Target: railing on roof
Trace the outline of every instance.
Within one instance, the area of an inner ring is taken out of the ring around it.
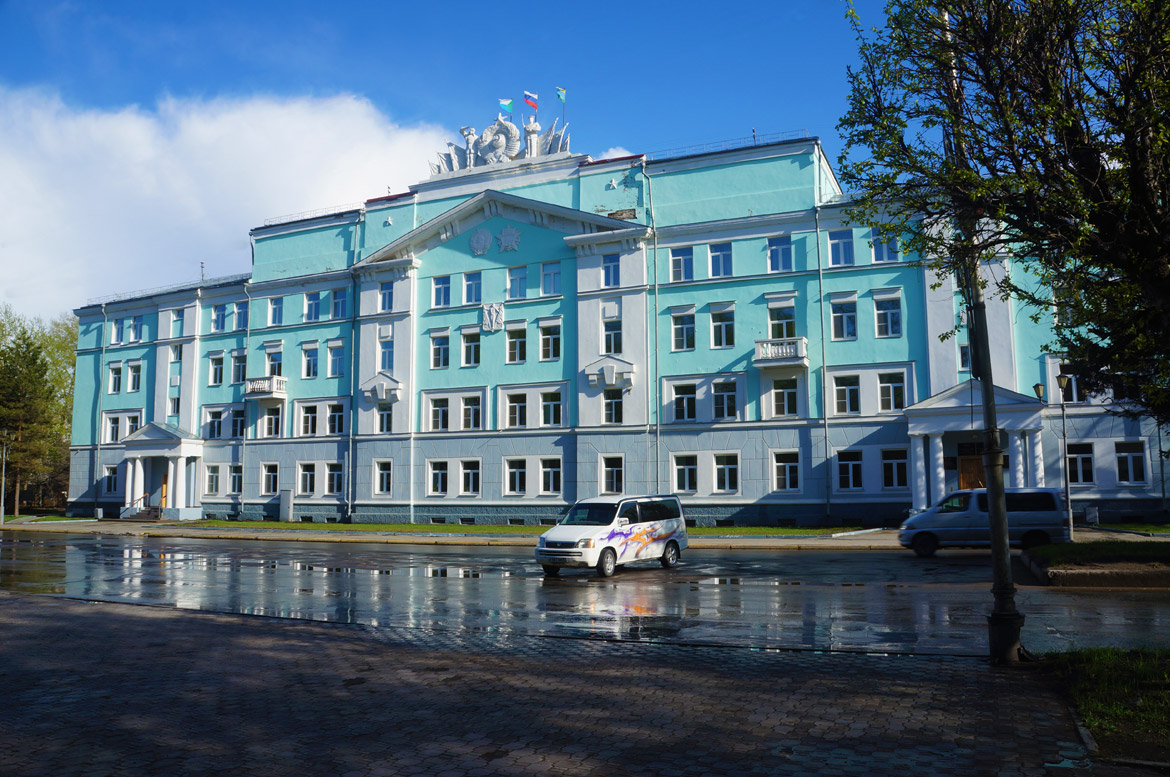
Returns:
[[[653,161],[690,156],[705,153],[738,149],[792,140],[803,139],[811,137],[806,129],[763,134],[755,134],[751,136],[731,139],[653,152],[645,155],[647,159]]]
[[[361,209],[365,203],[348,204],[335,206],[270,218],[265,220],[263,226],[267,227],[277,225],[338,214]]]
[[[151,296],[202,287],[206,287],[247,281],[252,276],[248,273],[191,281],[183,283],[126,292],[87,299],[87,306]]]

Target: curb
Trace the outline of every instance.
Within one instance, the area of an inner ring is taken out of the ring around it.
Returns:
[[[1144,571],[1124,571],[1105,569],[1088,570],[1082,569],[1051,569],[1040,564],[1026,551],[1021,551],[1020,559],[1041,584],[1056,587],[1103,587],[1126,588],[1170,588],[1170,569],[1163,568]]]

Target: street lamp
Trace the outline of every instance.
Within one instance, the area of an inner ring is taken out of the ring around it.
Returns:
[[[1062,470],[1064,478],[1064,491],[1066,503],[1066,517],[1070,540],[1073,540],[1073,519],[1070,494],[1070,478],[1067,437],[1066,412],[1066,405],[1065,401],[1066,393],[1071,381],[1071,376],[1064,374],[1058,374],[1056,378],[1060,391],[1061,401],[1062,431],[1063,465]]]
[[[4,429],[0,431],[0,526],[4,526],[5,508],[6,476],[6,470],[8,443],[8,430]]]

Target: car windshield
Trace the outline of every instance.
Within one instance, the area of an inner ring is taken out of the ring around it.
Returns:
[[[614,520],[616,504],[610,503],[600,504],[574,505],[560,524],[565,525],[581,525],[604,526],[609,525]]]

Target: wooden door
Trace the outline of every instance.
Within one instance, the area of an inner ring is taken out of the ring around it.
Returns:
[[[168,481],[168,473],[165,469],[162,476],[161,493],[159,506],[163,508],[167,507]]]
[[[982,456],[965,456],[959,458],[959,489],[985,488],[985,471]]]

